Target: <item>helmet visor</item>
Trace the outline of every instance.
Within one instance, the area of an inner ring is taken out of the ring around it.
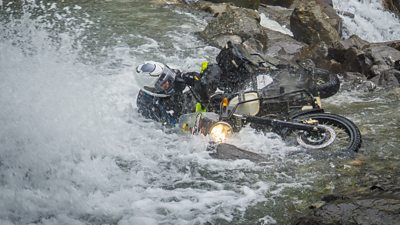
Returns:
[[[175,79],[176,74],[172,70],[167,67],[165,67],[162,72],[155,84],[154,86],[159,93],[172,94],[174,91],[173,87],[173,83]]]

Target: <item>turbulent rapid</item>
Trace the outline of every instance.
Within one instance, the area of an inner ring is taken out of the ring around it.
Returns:
[[[147,60],[156,60],[187,71],[199,71],[202,61],[214,61],[219,50],[204,43],[194,34],[205,27],[206,22],[202,15],[195,15],[174,7],[148,3],[144,0],[82,2],[75,0],[71,1],[14,2],[0,1],[0,224],[183,224],[289,224],[288,214],[304,207],[316,198],[311,195],[321,189],[327,192],[333,188],[324,184],[321,180],[336,176],[336,161],[324,160],[299,148],[288,146],[277,135],[258,133],[250,128],[243,129],[230,143],[264,155],[269,159],[268,163],[256,164],[247,160],[228,161],[214,159],[205,151],[209,137],[199,136],[187,136],[164,128],[159,124],[145,119],[138,114],[135,103],[139,87],[133,76],[134,67]],[[370,127],[379,121],[371,110],[359,111],[370,101],[385,108],[386,101],[363,93],[342,93],[328,103],[333,111],[344,107],[347,115],[371,133],[380,131]],[[394,148],[389,148],[383,157],[396,157]],[[396,134],[391,133],[390,144],[397,146]],[[357,108],[346,104],[347,98],[353,98]],[[382,40],[373,34],[359,31],[374,40]],[[381,118],[389,121],[392,111],[388,110]],[[400,35],[394,31],[392,36],[398,39]],[[398,126],[398,121],[392,121],[391,126]],[[400,107],[395,102],[394,113]],[[363,114],[370,118],[365,123]]]

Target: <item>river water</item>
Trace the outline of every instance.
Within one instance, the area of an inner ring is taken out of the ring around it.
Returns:
[[[218,51],[197,38],[195,32],[203,30],[207,23],[204,14],[194,15],[183,10],[142,0],[83,1],[70,0],[66,1],[22,1],[0,1],[0,224],[179,224],[289,224],[291,214],[302,211],[324,194],[365,187],[369,177],[383,176],[388,180],[397,179],[399,155],[399,93],[382,91],[369,93],[360,91],[342,92],[325,102],[328,110],[348,117],[358,125],[364,136],[364,144],[358,155],[351,159],[327,159],[286,144],[273,133],[260,134],[251,129],[243,129],[231,142],[243,148],[263,154],[270,160],[261,165],[245,160],[228,161],[212,159],[205,150],[209,138],[200,136],[186,136],[165,130],[161,125],[139,117],[134,100],[139,89],[133,74],[134,67],[147,60],[159,61],[187,71],[200,70],[201,61],[214,61]],[[349,5],[339,5],[356,13],[357,1],[349,1]],[[381,33],[381,38],[371,34],[372,42],[388,36],[378,30],[373,33]],[[350,33],[354,21],[346,19],[345,23]],[[400,35],[396,34],[392,39],[399,39]],[[363,30],[363,35],[370,35]]]

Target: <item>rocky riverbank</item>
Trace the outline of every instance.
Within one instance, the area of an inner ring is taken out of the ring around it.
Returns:
[[[187,7],[191,10],[201,10],[209,13],[209,23],[199,35],[209,44],[219,48],[223,47],[227,41],[243,44],[250,52],[257,52],[267,58],[272,57],[280,63],[293,63],[298,60],[312,59],[317,67],[329,70],[333,72],[342,74],[344,78],[352,83],[366,82],[369,91],[377,87],[392,88],[399,87],[400,73],[400,41],[394,41],[378,43],[370,43],[355,35],[347,39],[342,39],[342,18],[337,14],[352,16],[350,12],[336,12],[332,6],[332,2],[328,0],[304,1],[281,1],[279,5],[288,7],[287,8],[265,4],[277,5],[277,1],[243,1],[239,4],[235,1],[224,0],[214,1],[167,1]],[[278,22],[280,26],[289,30],[289,33],[272,29],[261,20],[269,18]],[[258,8],[253,6],[258,4]]]

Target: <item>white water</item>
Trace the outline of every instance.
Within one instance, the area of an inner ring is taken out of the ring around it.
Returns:
[[[383,9],[382,2],[381,0],[333,0],[334,8],[340,12],[344,12],[353,14],[354,18],[345,15],[341,15],[344,23],[344,37],[346,38],[354,34],[356,34],[365,40],[373,42],[377,42],[393,40],[400,40],[400,19],[394,14]]]

